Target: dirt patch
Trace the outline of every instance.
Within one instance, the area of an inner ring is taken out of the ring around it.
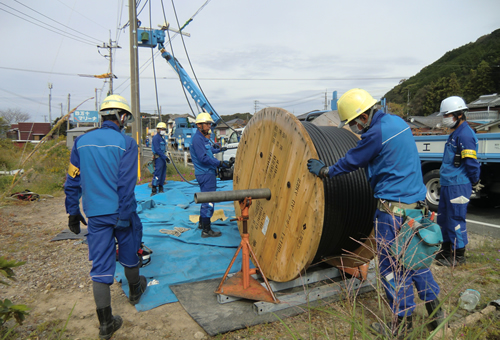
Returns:
[[[51,334],[52,330],[62,328],[69,316],[69,321],[62,338],[77,339],[96,339],[98,332],[98,324],[92,292],[92,285],[89,275],[91,264],[88,260],[87,246],[77,240],[49,241],[56,235],[67,228],[67,217],[64,206],[64,196],[33,202],[17,202],[0,207],[0,255],[27,263],[14,269],[18,280],[8,287],[0,285],[0,298],[27,305],[32,308],[23,325],[16,330],[18,339],[52,339],[58,337]],[[113,311],[124,319],[124,324],[112,339],[195,339],[210,338],[203,330],[185,311],[179,303],[172,303],[139,313],[128,301],[118,282],[111,286]],[[284,320],[287,326],[282,323],[264,324],[214,337],[225,339],[275,339],[292,338],[290,332],[301,335],[306,338],[348,338],[351,327],[349,321],[349,300],[325,305],[326,309],[337,314],[315,310]],[[466,280],[467,288],[477,288],[483,295],[479,308],[484,307],[489,300],[498,298],[499,276],[490,270],[491,266],[487,262],[468,265],[460,270],[434,266],[433,271],[442,291],[441,296],[445,296],[445,311],[454,310],[461,289],[455,289],[454,284]],[[378,310],[377,293],[373,291],[359,297],[357,302],[364,306],[364,317],[373,321]],[[481,256],[473,252],[492,239],[471,234],[470,249],[471,256]],[[415,315],[426,316],[424,305],[418,305]],[[460,311],[454,315],[454,321],[462,318],[467,313]],[[497,311],[492,318],[499,317]]]

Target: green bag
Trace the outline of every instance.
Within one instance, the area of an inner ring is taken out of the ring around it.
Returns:
[[[429,268],[441,246],[443,239],[440,226],[434,222],[435,217],[435,213],[427,213],[425,217],[420,209],[405,209],[405,216],[403,216],[403,224],[397,234],[390,248],[391,255],[395,257],[406,269],[415,270]]]
[[[150,161],[147,163],[147,167],[150,173],[153,174],[154,174],[154,161],[152,161],[154,160]]]

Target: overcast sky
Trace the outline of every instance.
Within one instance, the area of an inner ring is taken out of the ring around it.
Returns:
[[[173,27],[178,27],[194,16],[193,21],[183,30],[192,36],[182,38],[178,35],[172,39],[174,54],[193,79],[183,42],[202,89],[219,115],[250,112],[270,106],[281,107],[297,115],[316,109],[324,109],[326,92],[328,101],[335,89],[339,95],[354,87],[364,88],[378,99],[404,79],[414,75],[449,51],[476,40],[500,27],[500,0],[410,1],[258,0],[163,0],[164,13],[161,0],[151,0],[151,20],[149,2],[141,0],[137,6],[142,27],[156,27],[164,22],[164,15]],[[71,109],[97,93],[98,105],[106,95],[110,84],[100,79],[79,76],[109,73],[108,50],[96,48],[112,39],[122,48],[114,51],[113,73],[119,78],[114,80],[114,92],[130,100],[129,30],[127,25],[129,13],[127,0],[0,0],[0,44],[2,48],[0,68],[0,110],[18,108],[30,114],[33,121],[48,121],[49,107],[49,83],[52,84],[52,120],[66,111],[69,93]],[[186,113],[190,111],[177,76],[170,65],[154,49],[157,86],[156,92],[150,48],[140,47],[139,51],[141,112],[153,113],[157,109],[156,94],[163,113]],[[95,99],[90,99],[78,109],[95,110]]]

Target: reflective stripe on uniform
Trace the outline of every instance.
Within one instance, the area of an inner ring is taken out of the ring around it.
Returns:
[[[477,159],[476,151],[474,150],[469,149],[465,149],[461,151],[461,158],[470,158]]]
[[[80,169],[75,166],[74,165],[70,163],[68,170],[68,175],[74,178],[79,175],[80,175]]]

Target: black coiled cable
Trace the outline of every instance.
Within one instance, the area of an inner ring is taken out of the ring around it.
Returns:
[[[315,260],[318,261],[325,257],[335,256],[356,250],[373,229],[373,218],[376,207],[376,201],[363,169],[359,170],[350,173],[323,180],[325,196],[325,206],[323,230]],[[328,166],[333,165],[346,154],[348,150],[356,146],[358,139],[350,132],[336,127],[322,126],[317,126],[307,122],[302,122],[312,140],[320,159]]]

